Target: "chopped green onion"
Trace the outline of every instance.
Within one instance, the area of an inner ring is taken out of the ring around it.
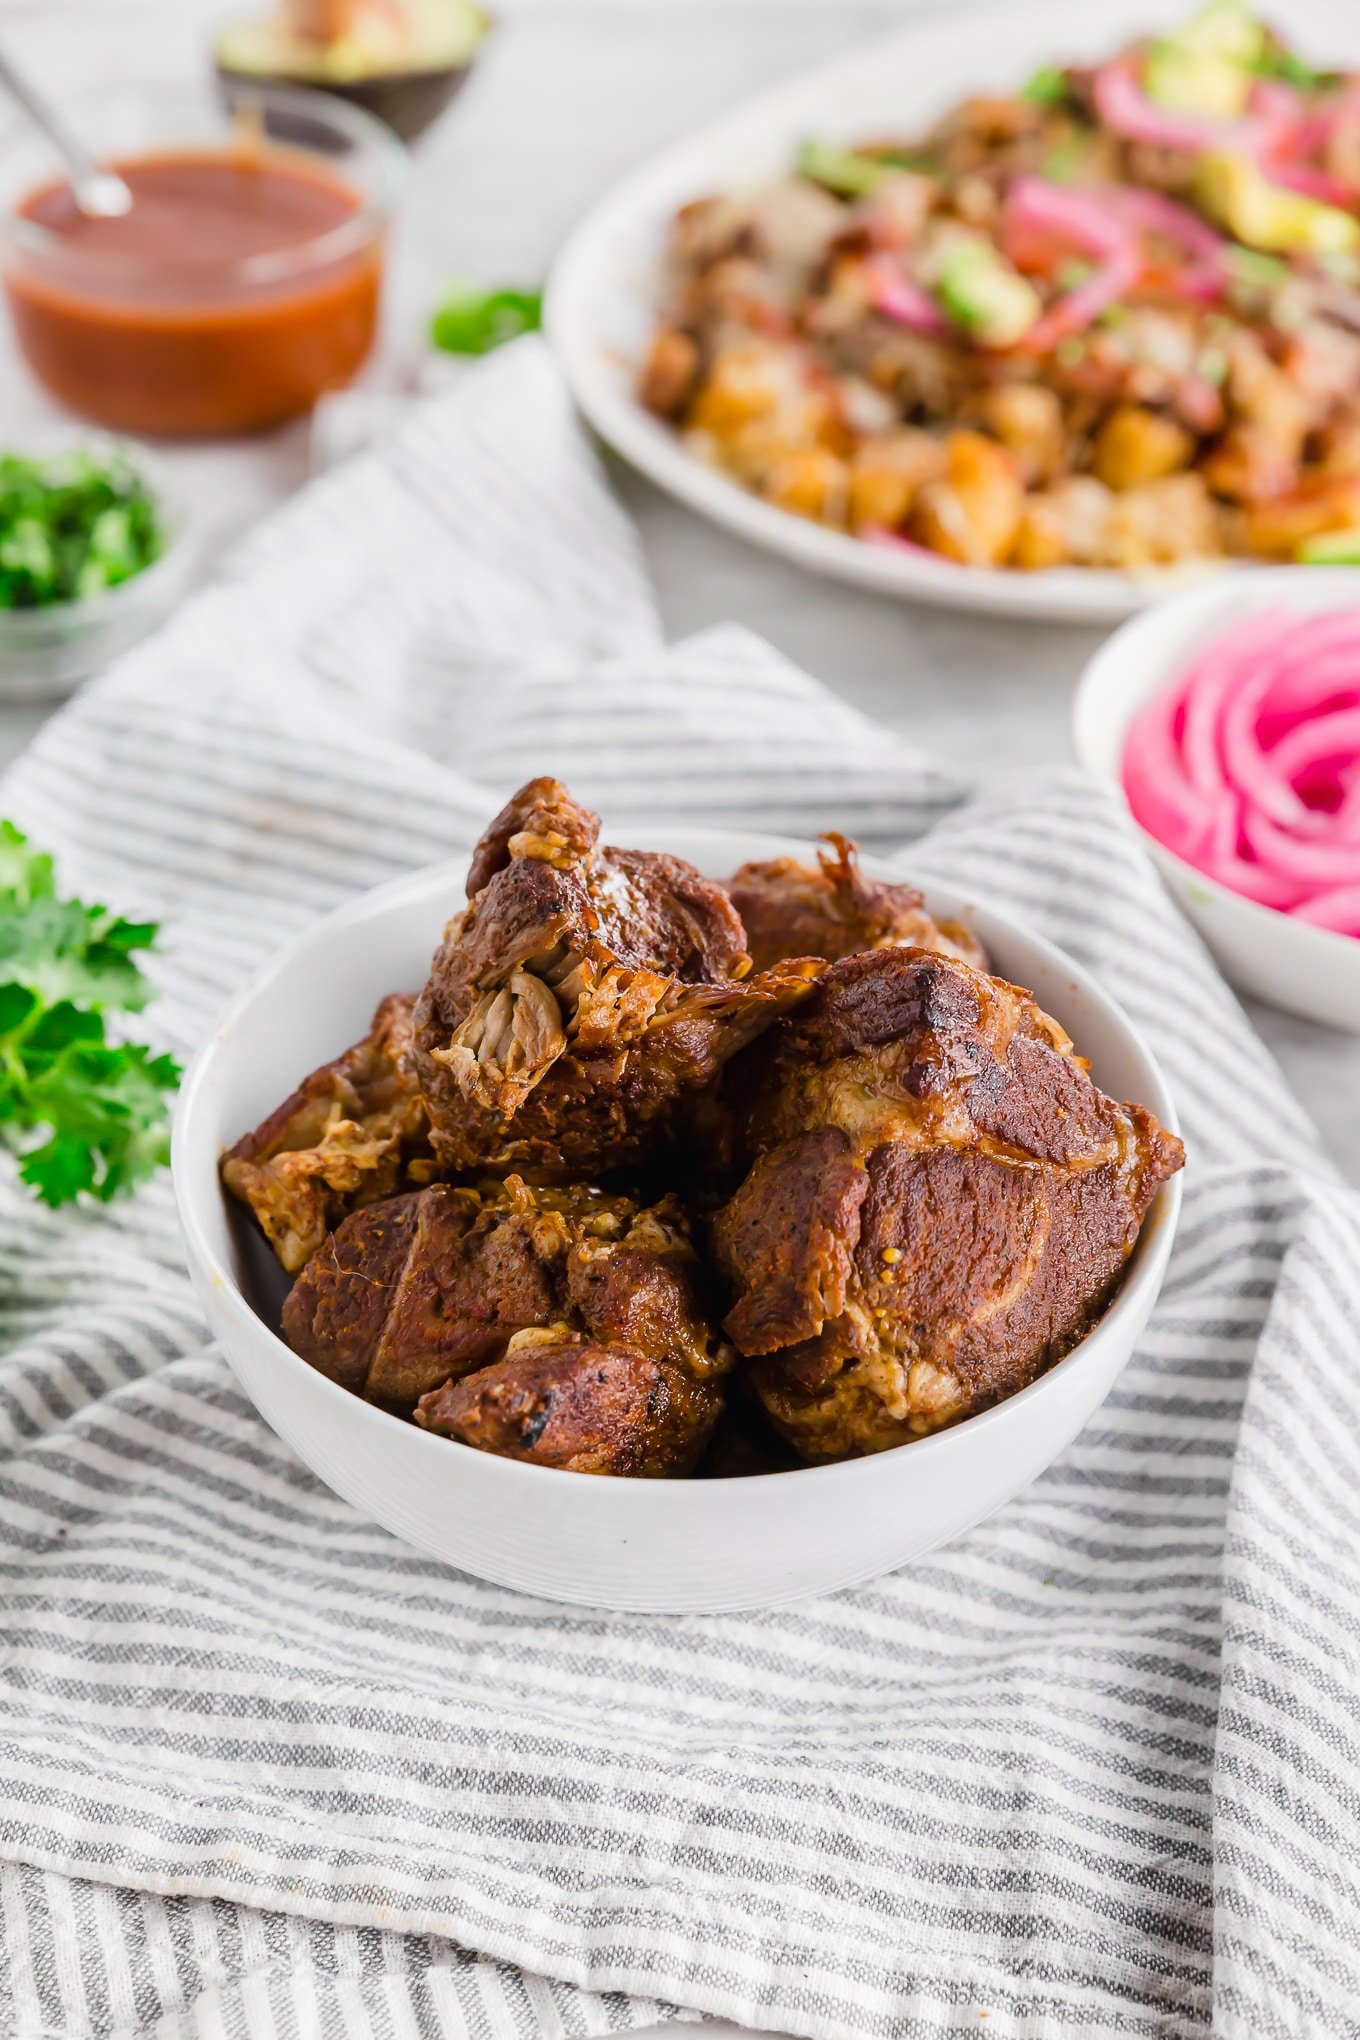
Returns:
[[[542,296],[538,291],[504,287],[487,293],[456,286],[435,313],[431,329],[433,343],[443,351],[464,356],[480,356],[521,335],[539,330],[542,322]]]

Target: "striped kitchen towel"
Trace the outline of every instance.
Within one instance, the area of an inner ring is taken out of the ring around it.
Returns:
[[[269,523],[219,583],[49,725],[0,795],[75,887],[168,922],[154,1024],[184,1054],[252,969],[354,890],[461,848],[522,776],[549,769],[602,808],[616,837],[639,814],[915,841],[911,869],[1010,905],[1094,970],[1149,1035],[1179,1095],[1191,1159],[1182,1231],[1159,1310],[1114,1395],[1041,1481],[957,1544],[871,1585],[765,1614],[662,1618],[562,1609],[481,1584],[403,1548],[321,1487],[259,1421],[206,1335],[183,1265],[166,1181],[105,1212],[46,1213],[4,1181],[0,1705],[0,1995],[5,2033],[51,2036],[596,2035],[705,2012],[820,2040],[918,2036],[1341,2035],[1360,2033],[1356,1837],[1360,1794],[1359,1199],[1338,1182],[1268,1059],[1102,791],[1070,771],[970,800],[953,778],[736,629],[664,643],[631,531],[607,492],[539,342],[521,342]]]

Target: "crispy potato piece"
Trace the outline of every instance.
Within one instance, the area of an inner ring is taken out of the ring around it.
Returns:
[[[910,535],[939,554],[967,565],[985,567],[1000,565],[1008,556],[1016,538],[1024,506],[1024,490],[1017,464],[1008,451],[979,433],[963,430],[950,433],[945,442],[947,459],[945,478],[923,486],[910,521]]]
[[[849,472],[846,463],[825,447],[811,446],[787,454],[776,462],[765,478],[762,493],[776,507],[811,520],[838,526],[844,526],[849,498]]]
[[[1312,479],[1284,495],[1247,505],[1243,517],[1244,540],[1251,553],[1272,558],[1292,558],[1301,543],[1321,533],[1360,526],[1360,475],[1325,476]]]
[[[682,414],[698,380],[700,360],[697,344],[689,335],[676,328],[662,325],[655,332],[639,381],[639,396],[645,407],[662,417],[674,419]]]
[[[1127,491],[1113,497],[1105,543],[1106,563],[1130,571],[1192,559],[1214,557],[1222,550],[1217,512],[1201,474],[1189,471]]]
[[[978,409],[981,422],[1014,457],[1024,482],[1031,485],[1048,480],[1060,470],[1064,452],[1064,432],[1061,401],[1053,390],[1040,384],[1010,383],[983,393]]]
[[[1122,405],[1111,414],[1098,433],[1092,462],[1097,478],[1112,489],[1121,492],[1164,478],[1185,468],[1194,456],[1197,441],[1173,418],[1138,405]]]
[[[863,441],[852,457],[849,476],[849,520],[852,528],[878,527],[895,531],[904,524],[923,485],[942,476],[948,461],[943,442],[922,430],[907,429]]]

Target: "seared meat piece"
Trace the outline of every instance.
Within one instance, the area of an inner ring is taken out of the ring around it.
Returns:
[[[541,1179],[578,1180],[634,1167],[668,1134],[688,1097],[711,1081],[727,1060],[804,993],[815,966],[804,960],[752,977],[742,926],[723,888],[677,857],[596,847],[599,822],[555,781],[540,779],[522,789],[492,825],[472,860],[470,905],[450,923],[415,1012],[416,1059],[438,1159],[451,1170],[525,1168]]]
[[[296,1273],[320,1246],[326,1234],[346,1213],[389,1197],[405,1183],[428,1180],[434,1169],[428,1143],[428,1123],[412,1056],[412,996],[392,994],[378,1006],[369,1035],[336,1060],[314,1071],[256,1130],[240,1139],[222,1161],[225,1186],[253,1211],[287,1272]]]
[[[719,1379],[734,1357],[712,1328],[707,1277],[691,1243],[684,1213],[674,1198],[643,1211],[628,1200],[581,1188],[530,1190],[514,1176],[488,1196],[439,1184],[351,1215],[311,1260],[284,1304],[283,1331],[297,1353],[341,1385],[406,1414],[424,1397],[417,1421],[499,1450],[479,1401],[452,1397],[456,1384],[490,1375],[503,1385],[485,1406],[510,1422],[507,1396],[546,1340],[554,1349],[600,1356],[604,1377],[580,1370],[559,1414],[571,1413],[571,1443],[551,1464],[588,1451],[583,1428],[598,1401],[597,1470],[661,1472],[669,1450],[681,1472],[701,1450],[723,1404]],[[521,1440],[516,1457],[557,1454],[564,1434],[561,1422],[546,1436]],[[641,1395],[646,1432],[630,1442],[623,1421],[645,1382],[655,1384],[651,1404]]]
[[[760,1048],[745,1130],[758,1159],[713,1226],[714,1256],[734,1299],[724,1326],[741,1352],[754,1358],[750,1376],[773,1422],[805,1457],[826,1460],[884,1449],[936,1429],[1014,1393],[1063,1356],[1099,1315],[1133,1247],[1156,1186],[1182,1166],[1183,1148],[1142,1106],[1115,1103],[1095,1087],[1064,1033],[1026,993],[955,959],[899,947],[849,957],[833,964],[801,1011],[782,1023]]]
[[[857,845],[838,833],[827,832],[823,840],[832,845],[832,854],[819,850],[817,869],[791,857],[745,864],[728,880],[728,891],[742,920],[755,967],[765,970],[790,957],[814,956],[831,960],[877,948],[912,946],[955,956],[985,970],[987,957],[972,932],[960,922],[936,923],[924,908],[922,895],[911,886],[868,879],[860,868]]]
[[[654,1478],[682,1476],[692,1472],[710,1439],[723,1403],[718,1382],[700,1380],[670,1362],[627,1345],[600,1343],[577,1333],[527,1331],[514,1337],[504,1359],[424,1396],[416,1411],[416,1423],[479,1449],[570,1471]]]

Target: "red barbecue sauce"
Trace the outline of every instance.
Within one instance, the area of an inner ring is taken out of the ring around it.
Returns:
[[[133,208],[120,218],[91,219],[80,213],[64,181],[38,187],[17,209],[56,239],[46,251],[12,249],[5,259],[4,280],[20,344],[35,374],[67,406],[107,426],[157,436],[212,436],[261,429],[308,409],[322,393],[350,382],[370,352],[375,332],[382,262],[380,232],[339,237],[340,246],[318,247],[318,238],[357,220],[362,200],[339,176],[295,152],[264,147],[148,154],[113,164],[133,192]]]

